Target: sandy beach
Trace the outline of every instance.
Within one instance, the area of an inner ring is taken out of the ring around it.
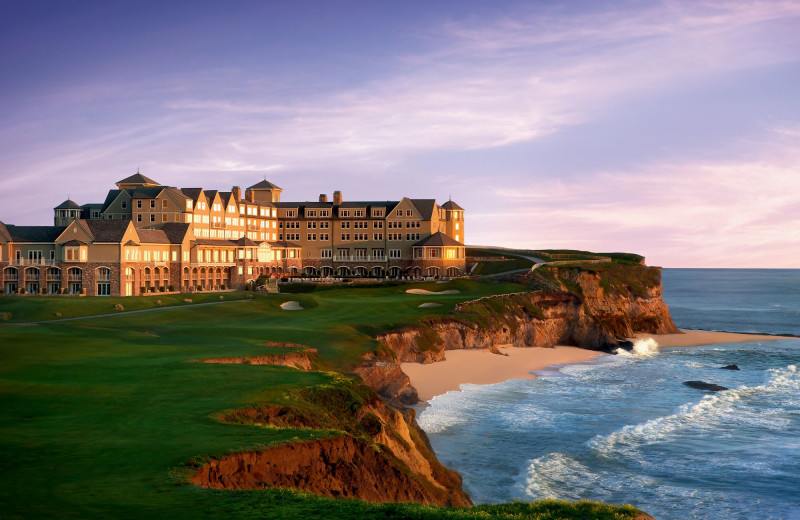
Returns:
[[[411,383],[417,390],[421,400],[426,401],[437,395],[459,389],[461,384],[490,384],[502,382],[511,379],[536,379],[531,372],[539,371],[550,365],[590,361],[604,353],[568,346],[558,346],[554,348],[529,348],[507,347],[501,349],[502,356],[485,349],[451,350],[446,351],[446,361],[433,363],[425,365],[417,363],[402,363],[402,370],[409,376]],[[631,340],[653,338],[660,347],[688,347],[724,343],[767,341],[798,338],[778,336],[686,330],[681,334],[654,335],[650,334],[640,334]]]

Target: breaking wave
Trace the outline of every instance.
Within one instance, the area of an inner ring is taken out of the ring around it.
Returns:
[[[652,338],[637,339],[633,345],[632,350],[629,352],[623,349],[617,349],[615,353],[618,355],[630,357],[651,357],[657,355],[659,351],[659,347],[657,341]]]

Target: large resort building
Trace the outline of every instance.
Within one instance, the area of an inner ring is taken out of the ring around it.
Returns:
[[[0,289],[7,294],[139,295],[145,293],[209,291],[242,288],[264,275],[273,277],[360,278],[450,278],[460,276],[465,272],[464,209],[450,200],[440,206],[434,199],[403,199],[399,201],[345,201],[341,192],[334,192],[331,200],[324,194],[315,202],[281,202],[282,189],[265,180],[247,188],[244,193],[235,185],[230,192],[164,186],[138,172],[116,183],[117,188],[109,191],[104,203],[79,205],[69,199],[55,208],[54,226],[17,226],[0,223]]]

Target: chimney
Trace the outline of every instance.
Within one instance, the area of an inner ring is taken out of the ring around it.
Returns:
[[[233,186],[232,189],[232,195],[235,201],[237,201],[237,202],[241,200],[241,190],[239,186]]]
[[[333,204],[336,205],[340,205],[342,202],[342,195],[341,191],[338,191],[338,190],[333,192]]]
[[[319,202],[322,203],[327,203],[328,199],[326,194],[320,194],[319,197]]]
[[[248,202],[254,203],[255,201],[255,191],[253,190],[249,190],[249,188],[246,192],[246,198]]]

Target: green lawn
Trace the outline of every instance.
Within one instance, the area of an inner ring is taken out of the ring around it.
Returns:
[[[530,518],[536,505],[507,510],[480,508],[459,511],[410,505],[371,505],[356,501],[334,501],[292,491],[276,490],[232,492],[200,489],[185,482],[186,464],[193,459],[326,434],[307,430],[283,430],[219,423],[211,417],[221,411],[271,402],[288,391],[325,383],[334,374],[267,366],[202,364],[189,361],[212,357],[254,355],[274,352],[275,348],[262,346],[265,341],[297,342],[316,348],[325,367],[344,371],[360,361],[363,354],[376,348],[375,333],[415,322],[421,317],[448,313],[456,303],[488,294],[515,292],[524,288],[513,284],[465,281],[415,285],[433,290],[460,289],[460,295],[422,296],[404,294],[408,286],[362,289],[329,290],[305,294],[246,297],[245,293],[225,293],[226,303],[205,306],[181,303],[184,296],[122,298],[126,310],[154,308],[156,298],[174,306],[143,313],[120,313],[109,317],[28,325],[0,325],[0,485],[3,518],[173,518],[458,518],[515,517],[525,507]],[[52,318],[56,311],[65,317],[106,313],[117,302],[113,298],[0,297],[0,312],[10,312],[12,321],[26,322]],[[278,305],[287,300],[299,300],[306,311],[284,312]],[[194,301],[219,301],[219,295],[190,295]],[[420,309],[416,306],[429,300],[445,304],[441,308]]]

